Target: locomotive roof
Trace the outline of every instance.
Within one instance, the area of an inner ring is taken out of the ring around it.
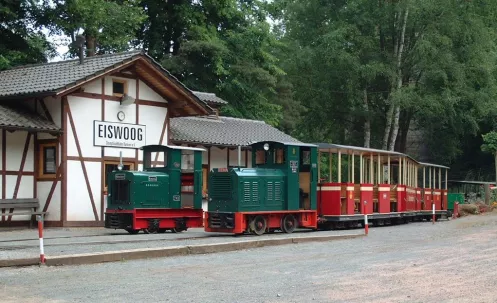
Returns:
[[[165,146],[165,148],[181,150],[200,151],[206,151],[205,149],[201,148],[189,147],[181,146],[163,145],[146,145],[140,148],[141,149],[148,148],[152,148],[163,149]]]

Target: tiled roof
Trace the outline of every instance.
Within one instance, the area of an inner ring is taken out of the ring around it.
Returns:
[[[140,50],[134,51],[88,57],[84,58],[84,63],[81,65],[79,59],[40,64],[21,66],[8,70],[0,71],[0,99],[10,99],[16,97],[21,97],[51,95],[64,90],[75,86],[86,80],[97,77],[111,69],[118,67],[139,57],[142,57],[153,65],[168,78],[187,91],[196,102],[206,109],[207,112],[212,112],[212,108],[207,105],[206,101],[202,100],[151,57]]]
[[[83,64],[79,64],[79,59],[48,63],[22,66],[8,70],[0,71],[0,97],[9,97],[40,94],[47,93],[54,93],[68,87],[75,85],[80,81],[86,80],[86,78],[97,75],[110,68],[121,65],[135,56],[140,55],[142,51],[131,51],[133,52],[120,53],[90,57],[85,58]]]
[[[201,100],[208,103],[211,103],[220,105],[227,104],[228,102],[220,98],[213,93],[212,93],[193,91],[194,94]]]
[[[233,118],[220,116],[218,119],[214,117],[185,117],[171,118],[170,122],[172,141],[177,143],[184,142],[216,145],[233,146],[245,146],[254,141],[264,141],[301,142],[262,121]]]
[[[50,121],[38,114],[27,109],[16,106],[11,106],[0,104],[0,128],[13,129],[21,129],[33,131],[54,132],[59,132],[60,128]]]

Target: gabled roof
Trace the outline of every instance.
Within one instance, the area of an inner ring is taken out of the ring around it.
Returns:
[[[201,100],[209,104],[222,105],[228,104],[228,102],[220,98],[213,93],[212,93],[193,91],[194,94]]]
[[[251,142],[258,141],[274,141],[302,143],[290,136],[267,124],[263,121],[234,118],[221,116],[217,118],[213,117],[183,117],[173,118],[170,120],[171,134],[171,140],[175,143],[195,143],[208,145],[231,146],[248,146]]]
[[[18,106],[11,106],[0,104],[0,128],[4,129],[15,130],[23,130],[39,132],[43,132],[56,133],[60,132],[60,128],[52,122],[38,114],[25,108]]]
[[[201,115],[211,114],[213,110],[203,101],[152,58],[141,50],[127,52],[87,57],[81,65],[79,59],[40,64],[22,66],[0,72],[0,99],[9,99],[63,95],[77,88],[85,83],[92,81],[103,75],[122,70],[129,67],[135,63],[133,71],[137,73],[140,78],[156,86],[161,93],[169,99],[174,98],[177,104],[175,108],[179,112],[186,112],[190,114],[197,112]]]

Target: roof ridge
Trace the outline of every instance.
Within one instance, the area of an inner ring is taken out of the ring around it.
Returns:
[[[250,119],[244,118],[240,118],[224,116],[219,116],[219,118],[234,120],[243,121],[247,121],[255,123],[267,124],[266,122],[262,120]]]
[[[7,71],[15,70],[33,67],[42,66],[61,64],[69,63],[70,62],[79,61],[79,58],[74,58],[76,59],[71,59],[52,62],[36,63],[17,66],[4,70],[0,71],[0,73]],[[98,55],[83,58],[86,60],[91,60],[95,59],[102,58],[117,56],[125,54],[137,54],[141,53],[144,54],[144,50],[142,49],[135,49],[135,50],[113,53]]]

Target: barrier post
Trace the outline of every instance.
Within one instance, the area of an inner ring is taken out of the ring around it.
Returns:
[[[435,224],[435,203],[433,203],[432,206],[432,224]]]
[[[366,207],[367,201],[364,201],[363,206],[364,221],[365,231],[365,235],[368,235],[369,228],[368,221],[368,216],[365,210],[366,210]]]
[[[43,241],[43,217],[40,215],[37,216],[38,226],[39,239],[40,247],[40,260],[41,264],[45,264],[44,246]]]

